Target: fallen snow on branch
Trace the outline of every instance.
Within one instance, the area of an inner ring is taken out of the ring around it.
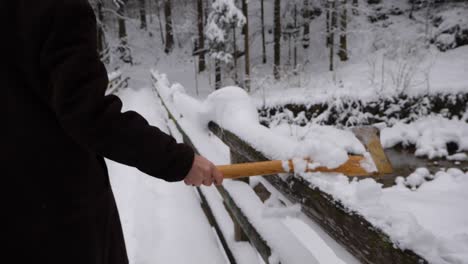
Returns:
[[[468,263],[468,212],[465,205],[468,200],[468,172],[463,172],[458,169],[451,169],[431,175],[427,169],[423,168],[417,170],[407,178],[397,178],[396,185],[390,188],[384,188],[373,179],[351,180],[342,175],[329,175],[318,173],[308,173],[301,175],[314,186],[331,195],[347,208],[360,214],[376,227],[386,233],[399,248],[412,250],[432,263],[455,263],[459,264]]]
[[[411,145],[415,145],[416,149],[415,156],[426,156],[430,159],[439,158],[447,158],[451,160],[465,160],[467,155],[461,152],[468,151],[468,123],[464,121],[456,119],[448,119],[438,116],[428,116],[409,124],[405,124],[401,122],[396,123],[393,127],[385,128],[381,131],[381,139],[382,143],[385,148],[391,148],[400,143],[404,146]],[[456,143],[458,147],[458,154],[450,156],[447,149],[447,143]]]

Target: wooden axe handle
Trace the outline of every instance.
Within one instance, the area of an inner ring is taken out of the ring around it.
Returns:
[[[262,175],[268,175],[282,173],[290,173],[294,172],[293,162],[291,160],[287,161],[290,169],[290,171],[285,171],[283,167],[283,161],[278,160],[269,161],[237,164],[218,166],[217,167],[223,174],[225,179],[231,179]],[[348,161],[339,167],[334,169],[329,169],[325,167],[320,167],[313,169],[307,169],[307,172],[329,172],[342,173],[348,176],[369,176],[375,174],[367,171],[360,165],[364,157],[360,156],[349,156]]]

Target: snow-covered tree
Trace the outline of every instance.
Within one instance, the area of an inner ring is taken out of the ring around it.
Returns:
[[[205,32],[208,42],[209,53],[215,61],[216,81],[215,87],[217,89],[221,87],[221,62],[227,63],[231,63],[234,55],[232,48],[231,50],[227,44],[229,39],[230,33],[234,28],[242,28],[247,21],[242,12],[235,4],[233,0],[215,0],[212,5],[212,9],[208,16],[207,26]]]

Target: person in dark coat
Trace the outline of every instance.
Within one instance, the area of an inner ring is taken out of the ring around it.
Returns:
[[[184,181],[190,185],[201,185],[222,184],[222,175],[211,162],[195,154],[189,146],[176,143],[174,139],[152,126],[140,115],[132,111],[121,113],[122,103],[116,96],[104,96],[108,83],[107,73],[97,54],[96,23],[94,13],[87,0],[2,0],[0,4],[1,34],[0,86],[3,112],[1,153],[3,196],[2,213],[6,222],[2,229],[2,238],[7,244],[2,258],[10,263],[113,264],[128,263],[124,240],[118,212],[110,184],[104,157],[136,168],[150,175],[171,182]]]

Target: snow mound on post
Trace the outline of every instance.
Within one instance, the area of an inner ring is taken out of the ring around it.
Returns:
[[[254,103],[248,94],[242,88],[230,86],[216,91],[209,96],[204,103],[204,118],[205,122],[214,121],[223,128],[232,132],[271,159],[275,159],[310,158],[316,165],[325,166],[329,168],[335,168],[345,163],[348,159],[347,149],[351,149],[357,154],[363,154],[365,151],[364,147],[357,141],[350,147],[349,141],[338,141],[347,143],[343,146],[328,138],[324,137],[319,137],[309,138],[299,141],[291,137],[281,135],[261,125],[259,122],[257,110]],[[322,133],[331,133],[332,127]],[[355,137],[350,132],[349,136]]]
[[[257,110],[250,96],[242,89],[238,87],[230,86],[218,90],[210,94],[205,101],[205,108],[207,111],[207,115],[208,121],[212,120],[222,127],[229,129],[234,128],[241,124],[247,123],[252,124],[258,124],[259,122]]]

